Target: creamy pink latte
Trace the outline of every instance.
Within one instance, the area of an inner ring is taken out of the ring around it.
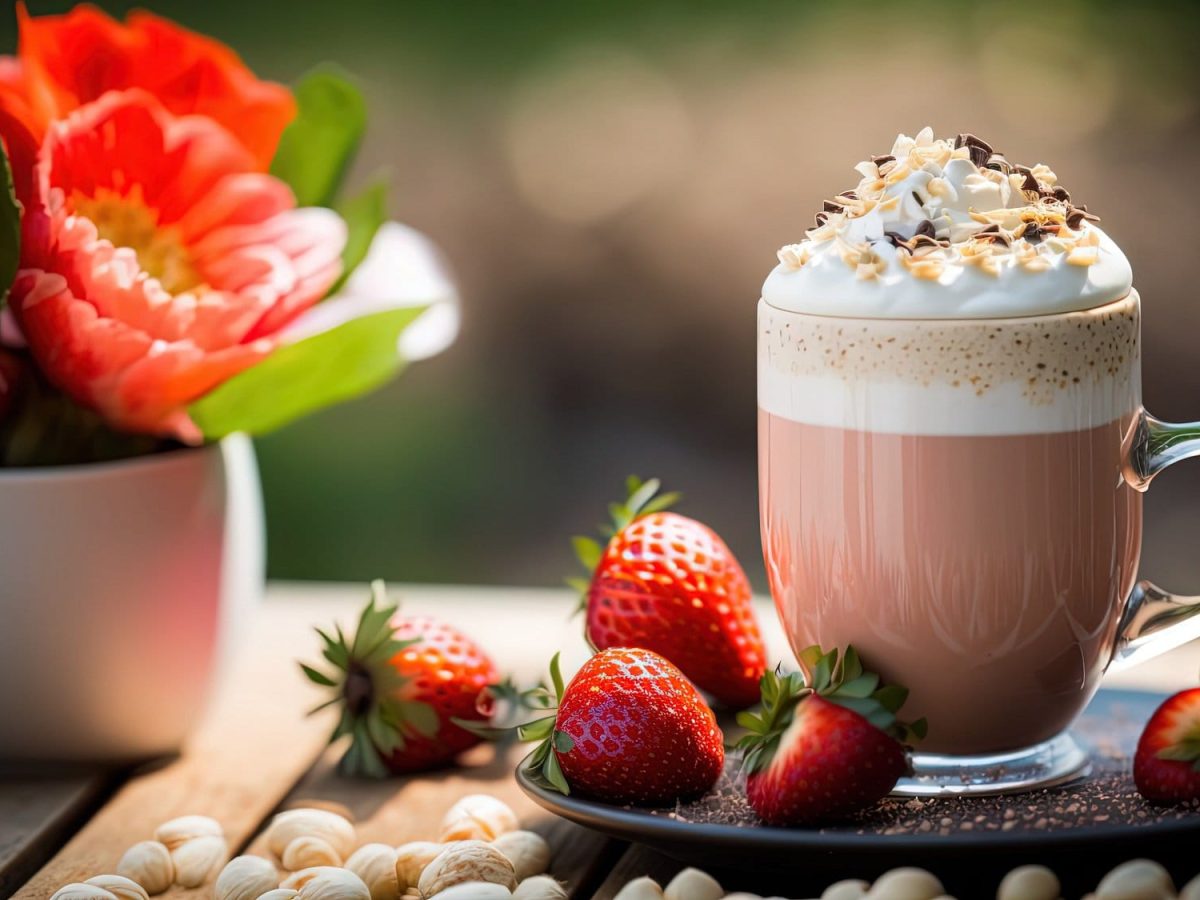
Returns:
[[[1123,438],[1136,408],[1137,300],[1133,297],[1095,310],[1004,322],[1003,331],[983,322],[926,323],[848,320],[759,309],[762,332],[759,428],[762,535],[772,594],[793,648],[854,644],[883,678],[911,689],[906,715],[927,717],[930,727],[923,751],[974,755],[1026,747],[1061,733],[1088,703],[1109,660],[1121,608],[1135,580],[1141,540],[1141,495],[1123,479]],[[955,379],[930,378],[929,367],[959,373]]]
[[[1024,750],[1062,733],[1090,700],[1110,659],[1122,611],[1135,579],[1141,539],[1141,495],[1125,481],[1125,445],[1140,414],[1139,307],[1128,261],[1085,208],[1074,203],[1049,166],[1016,166],[973,135],[938,141],[927,128],[915,137],[899,136],[890,153],[859,163],[857,186],[827,201],[801,242],[784,247],[764,286],[758,314],[761,529],[771,589],[793,648],[856,646],[870,667],[911,690],[905,717],[926,716],[930,731],[921,751],[967,757]]]

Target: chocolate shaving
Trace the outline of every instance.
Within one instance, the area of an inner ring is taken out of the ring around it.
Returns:
[[[1078,230],[1084,221],[1093,222],[1101,221],[1099,217],[1087,211],[1086,205],[1074,206],[1069,205],[1066,215],[1066,224],[1073,230]]]
[[[956,150],[966,146],[972,162],[977,168],[984,168],[994,153],[993,148],[986,142],[971,133],[960,133],[956,138],[954,146]]]
[[[1007,246],[1011,246],[1011,242],[1008,235],[995,224],[991,224],[980,231],[973,234],[972,239],[979,241],[1000,241]]]
[[[949,240],[939,240],[934,235],[932,222],[925,220],[912,237],[907,239],[897,232],[889,231],[884,233],[884,239],[889,242],[898,249],[907,251],[910,255],[923,248],[949,248],[950,244]],[[929,230],[924,230],[927,224]]]
[[[1076,231],[1086,222],[1097,222],[1100,218],[1088,212],[1086,206],[1072,204],[1069,191],[1059,185],[1052,185],[1039,181],[1030,167],[1009,162],[1004,155],[993,150],[990,144],[972,133],[959,133],[954,142],[954,149],[967,148],[971,162],[980,169],[986,168],[1008,175],[1015,173],[1022,177],[1020,188],[1028,204],[1038,207],[1043,214],[1056,217],[1060,214],[1065,218],[1065,227]],[[1060,226],[1056,222],[1026,222],[1013,232],[1006,231],[997,225],[990,225],[971,236],[974,240],[1001,242],[1009,247],[1015,238],[1038,244],[1048,236],[1060,233]],[[918,224],[912,236],[906,239],[898,232],[886,232],[883,238],[897,248],[913,254],[917,249],[950,248],[951,240],[937,238],[936,227],[931,220],[925,219]],[[820,228],[829,222],[830,214],[844,212],[848,202],[860,199],[855,191],[849,190],[823,202],[822,211],[816,214],[816,227]],[[869,157],[878,168],[895,162],[894,154]],[[914,190],[913,198],[919,206],[925,206],[920,196]]]
[[[986,167],[993,170],[999,171],[1007,175],[1012,171],[1012,166],[1001,154],[994,154],[987,160]]]

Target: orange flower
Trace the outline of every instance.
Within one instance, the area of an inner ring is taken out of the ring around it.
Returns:
[[[273,351],[278,331],[325,294],[338,275],[346,226],[333,211],[296,208],[291,190],[283,182],[257,171],[256,159],[220,125],[203,116],[174,116],[145,91],[109,92],[49,126],[34,173],[33,198],[23,217],[22,265],[10,295],[11,306],[35,360],[48,378],[77,401],[100,411],[111,424],[124,430],[201,439],[185,410],[188,404]]]
[[[295,114],[295,100],[284,86],[258,80],[229,47],[146,12],[132,12],[123,25],[91,6],[81,5],[64,15],[32,18],[21,2],[16,5],[20,31],[18,58],[0,57],[0,103],[38,138],[54,120],[112,90],[140,88],[155,96],[168,111],[176,115],[200,114],[212,118],[236,136],[252,154],[258,171],[267,170],[282,132]]]

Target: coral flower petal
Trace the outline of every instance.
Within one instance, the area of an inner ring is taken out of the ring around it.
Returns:
[[[149,13],[135,11],[123,25],[91,6],[81,5],[64,15],[31,17],[21,2],[16,6],[20,31],[19,56],[21,71],[0,82],[0,103],[7,94],[28,118],[27,124],[37,135],[54,120],[110,91],[139,87],[154,95],[165,108],[176,115],[201,115],[219,122],[249,150],[259,171],[267,170],[282,132],[295,114],[295,100],[284,86],[258,80],[229,47]]]
[[[255,159],[216,122],[197,115],[174,116],[146,91],[108,92],[51,126],[38,156],[32,200],[23,219],[22,267],[11,294],[11,307],[34,357],[48,378],[82,404],[95,408],[119,429],[200,440],[185,407],[232,376],[263,359],[279,343],[278,330],[322,297],[339,275],[346,226],[332,210],[298,209],[287,185],[255,171]]]

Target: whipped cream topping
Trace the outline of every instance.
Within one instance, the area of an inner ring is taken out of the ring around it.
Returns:
[[[961,134],[954,140],[936,139],[928,127],[913,137],[898,135],[890,154],[858,163],[859,185],[827,202],[803,241],[781,248],[778,264],[765,281],[761,298],[775,308],[799,312],[861,318],[982,318],[1039,315],[1087,309],[1124,297],[1132,285],[1132,270],[1122,251],[1099,227],[1085,206],[1074,204],[1049,166],[1015,166],[974,135]]]

